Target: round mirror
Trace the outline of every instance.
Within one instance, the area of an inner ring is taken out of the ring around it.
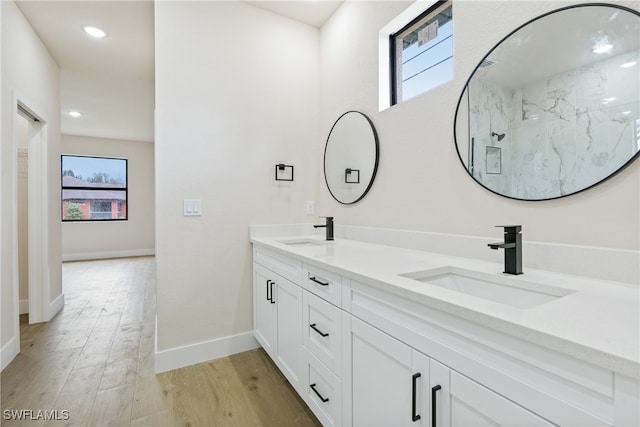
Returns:
[[[600,3],[570,6],[545,14],[517,28],[488,53],[478,65],[467,82],[456,109],[454,132],[459,157],[468,173],[485,188],[500,195],[521,200],[547,200],[574,194],[594,186],[616,174],[638,157],[640,146],[640,12],[628,8]]]
[[[374,126],[370,119],[363,113],[355,111],[348,111],[340,116],[333,125],[326,142],[324,157],[324,170],[325,180],[329,191],[335,200],[344,204],[352,204],[362,199],[371,187],[377,171],[379,148],[378,137]]]

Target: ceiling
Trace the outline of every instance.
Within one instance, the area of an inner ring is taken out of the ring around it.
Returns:
[[[96,0],[66,1],[48,0],[44,1],[18,0],[16,3],[60,67],[61,101],[61,126],[63,134],[141,141],[154,141],[154,2],[148,0],[104,1]],[[245,1],[250,5],[317,27],[321,26],[341,4],[343,0],[290,0],[286,1]],[[106,31],[108,35],[102,39],[91,38],[82,31],[82,25],[94,25]],[[82,112],[82,117],[74,118],[68,115],[69,110]]]

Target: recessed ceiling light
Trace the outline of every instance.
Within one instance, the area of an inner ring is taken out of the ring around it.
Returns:
[[[605,98],[602,100],[602,104],[607,104],[616,100],[618,98],[614,97],[607,97],[609,98]]]
[[[631,114],[631,111],[626,111],[622,112],[623,115],[627,115]]]
[[[103,38],[107,36],[106,32],[99,28],[94,26],[92,26],[86,25],[82,27],[85,32],[93,37],[98,38]]]
[[[635,61],[630,61],[625,63],[620,66],[622,68],[629,68],[634,66],[638,63]]]
[[[69,110],[68,115],[72,117],[77,118],[81,116],[83,114],[77,111],[70,111]]]

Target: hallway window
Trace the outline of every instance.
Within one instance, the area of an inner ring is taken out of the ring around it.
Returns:
[[[127,220],[128,212],[127,208],[128,198],[127,176],[128,166],[128,159],[65,155],[61,155],[62,204],[61,208],[63,221],[110,221]]]

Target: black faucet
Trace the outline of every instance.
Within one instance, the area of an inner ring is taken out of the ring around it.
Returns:
[[[488,244],[489,247],[496,250],[500,248],[504,249],[505,258],[504,265],[504,273],[517,275],[522,274],[522,242],[521,225],[509,225],[507,226],[495,226],[504,228],[504,242],[492,243]]]
[[[326,240],[331,241],[329,240],[334,240],[334,226],[333,217],[327,216],[329,217],[323,217],[326,218],[326,224],[322,225],[315,225],[312,227],[317,228],[326,228]]]

